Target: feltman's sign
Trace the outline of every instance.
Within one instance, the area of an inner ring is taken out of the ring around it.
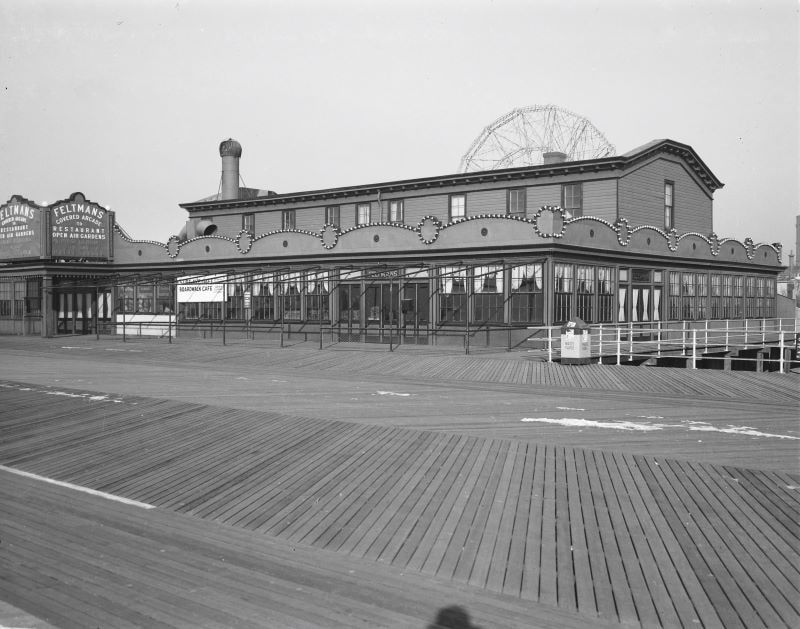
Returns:
[[[44,210],[27,200],[15,195],[5,204],[0,206],[0,259],[6,260],[32,257],[39,258],[42,254],[42,225]]]
[[[75,193],[67,200],[50,206],[50,225],[51,245],[50,256],[58,258],[109,258],[111,251],[111,212],[92,202],[87,201],[81,193]]]

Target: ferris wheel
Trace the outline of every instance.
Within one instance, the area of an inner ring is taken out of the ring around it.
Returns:
[[[459,172],[468,172],[525,166],[540,165],[544,162],[543,154],[549,152],[561,152],[566,154],[568,162],[616,155],[615,148],[597,128],[586,118],[554,105],[535,106],[516,108],[488,125],[475,140],[462,158]]]

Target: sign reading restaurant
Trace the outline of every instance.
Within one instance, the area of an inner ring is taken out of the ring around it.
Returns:
[[[0,259],[8,260],[21,258],[40,257],[42,253],[42,223],[45,210],[26,200],[15,195],[6,204],[0,205]]]
[[[50,226],[51,246],[50,255],[59,258],[110,258],[112,215],[107,209],[87,200],[81,193],[75,193],[67,200],[50,206]]]

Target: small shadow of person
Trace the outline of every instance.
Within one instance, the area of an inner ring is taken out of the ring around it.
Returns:
[[[427,629],[481,629],[480,627],[471,623],[468,612],[463,608],[459,606],[452,606],[441,608],[438,612],[434,623],[428,625]]]

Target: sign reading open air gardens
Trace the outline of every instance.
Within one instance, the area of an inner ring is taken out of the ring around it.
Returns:
[[[12,259],[36,257],[40,257],[42,250],[42,224],[43,210],[16,196],[10,199],[8,203],[0,206],[0,259]]]
[[[56,204],[50,207],[51,256],[61,258],[110,258],[111,226],[111,216],[108,210],[94,203],[85,200],[82,194],[76,192],[67,201]]]

